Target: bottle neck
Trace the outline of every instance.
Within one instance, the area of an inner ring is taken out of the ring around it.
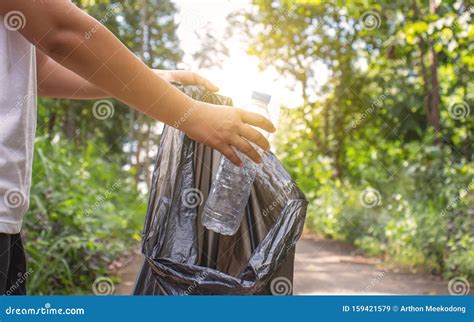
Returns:
[[[268,106],[269,105],[261,101],[252,99],[251,104],[256,107],[259,108],[266,110]]]

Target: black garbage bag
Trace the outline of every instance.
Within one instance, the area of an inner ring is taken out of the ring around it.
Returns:
[[[294,249],[303,229],[307,203],[304,195],[298,188],[276,157],[270,153],[266,154],[263,167],[258,171],[246,209],[244,219],[238,232],[232,236],[222,236],[206,229],[201,225],[201,214],[221,157],[219,152],[191,140],[183,133],[166,125],[162,134],[156,165],[153,176],[143,238],[142,252],[146,258],[136,283],[134,295],[209,295],[292,294]],[[232,101],[228,98],[211,93],[197,86],[177,86],[184,92],[195,99],[221,105],[232,105]]]

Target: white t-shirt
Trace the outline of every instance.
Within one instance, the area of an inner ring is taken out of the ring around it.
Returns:
[[[24,215],[28,208],[33,154],[37,115],[36,64],[35,47],[13,28],[5,24],[3,17],[0,17],[0,233],[15,234],[20,232]]]

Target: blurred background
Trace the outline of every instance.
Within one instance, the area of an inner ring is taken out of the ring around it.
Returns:
[[[306,232],[297,249],[294,290],[298,294],[444,294],[467,293],[474,278],[474,193],[473,131],[474,7],[470,1],[456,0],[327,1],[161,0],[77,0],[73,1],[106,26],[151,67],[165,69],[192,69],[211,79],[221,87],[221,94],[232,97],[237,106],[244,106],[254,89],[272,95],[270,114],[279,129],[272,139],[273,149],[308,198],[309,204]],[[129,292],[140,263],[138,252],[146,208],[148,190],[162,125],[113,100],[77,101],[40,99],[31,206],[26,219],[25,237],[30,266],[28,281],[30,294],[92,294],[94,282],[105,278],[112,282],[116,293]]]

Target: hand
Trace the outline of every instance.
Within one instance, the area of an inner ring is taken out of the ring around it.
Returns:
[[[180,83],[184,85],[201,85],[205,87],[211,92],[215,92],[220,91],[218,87],[210,81],[196,73],[188,71],[180,70],[162,70],[154,69],[153,71],[158,75],[164,79],[170,82],[174,81]]]
[[[178,127],[182,130],[191,138],[197,141],[210,146],[219,151],[232,162],[239,166],[243,165],[242,161],[233,149],[235,148],[243,153],[256,163],[261,163],[261,157],[249,142],[254,143],[265,150],[269,150],[270,146],[268,140],[258,131],[251,126],[255,126],[260,128],[269,132],[275,132],[275,127],[271,122],[260,114],[250,112],[237,108],[221,106],[196,101],[194,106],[189,110],[188,118]]]

